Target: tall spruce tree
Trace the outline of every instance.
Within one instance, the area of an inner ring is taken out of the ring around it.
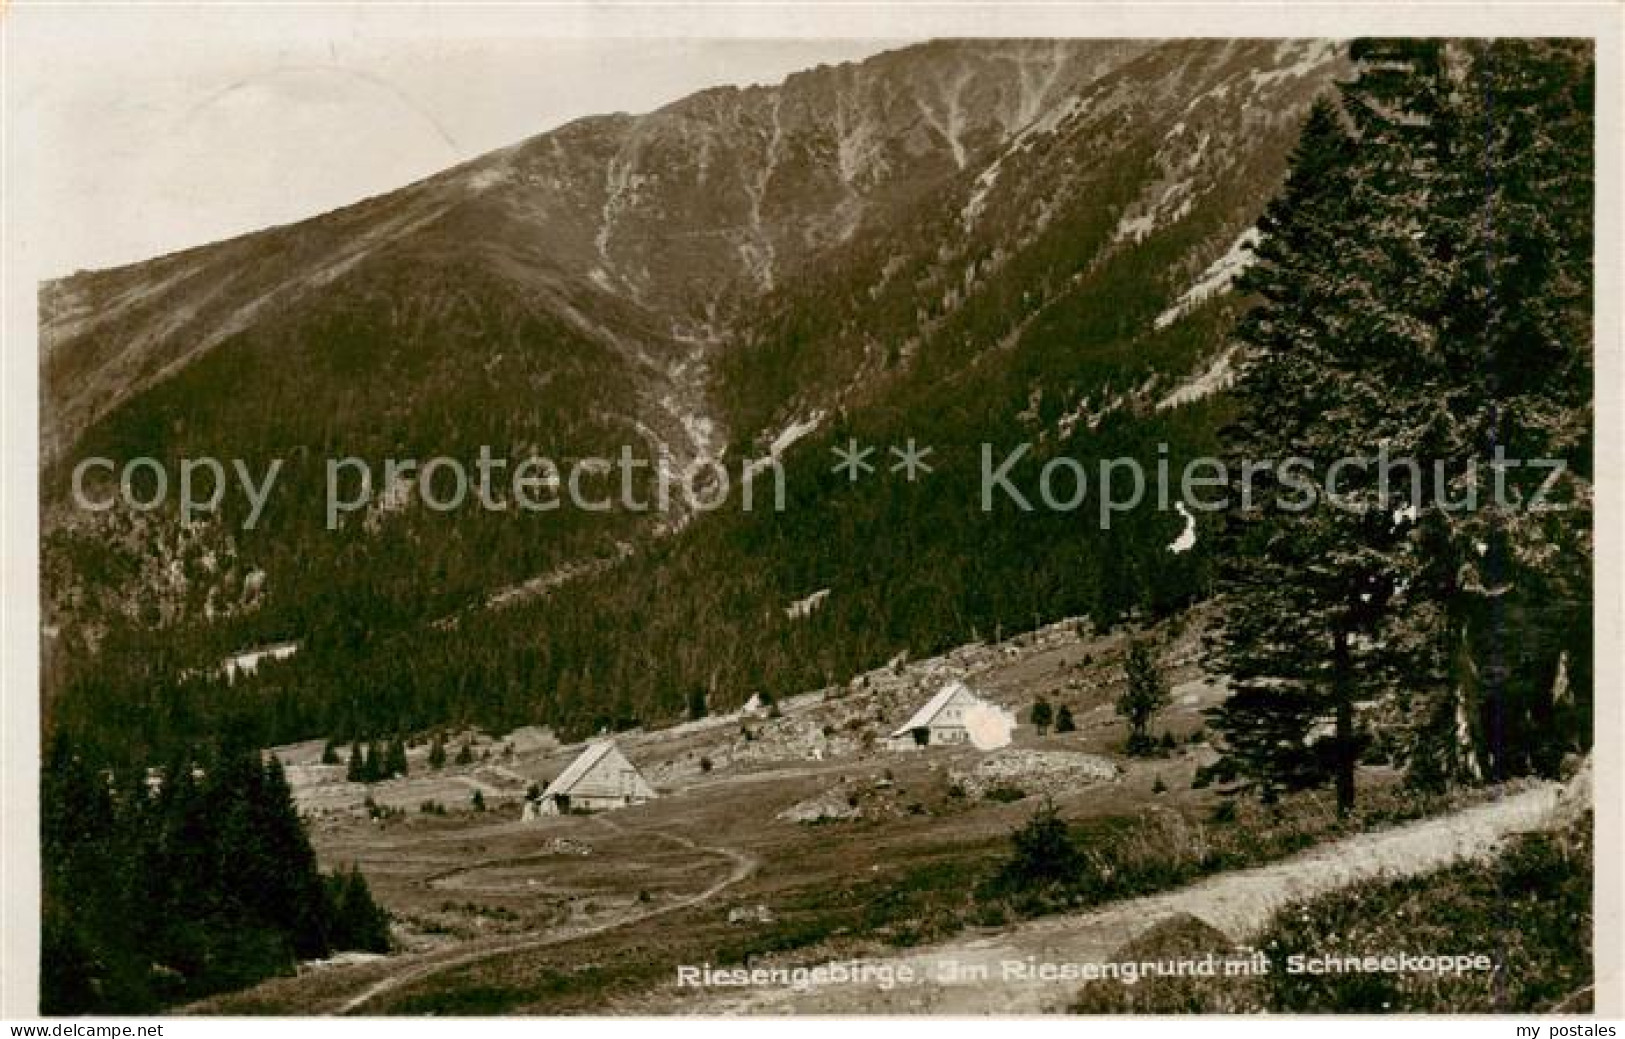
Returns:
[[[1407,540],[1388,554],[1409,587],[1391,616],[1387,639],[1411,653],[1411,727],[1405,751],[1414,776],[1473,780],[1555,769],[1563,751],[1584,740],[1589,684],[1560,681],[1570,669],[1588,674],[1589,542],[1591,78],[1589,47],[1556,41],[1432,42],[1362,41],[1351,52],[1364,71],[1345,92],[1366,159],[1355,197],[1362,208],[1381,215],[1353,255],[1391,271],[1385,295],[1362,303],[1362,319],[1378,332],[1359,361],[1367,381],[1386,390],[1386,406],[1358,415],[1365,438],[1428,464]],[[1563,459],[1567,471],[1554,488],[1566,507],[1557,513],[1527,508],[1545,470],[1499,467],[1502,460]]]
[[[1360,75],[1342,91],[1348,135],[1331,104],[1318,106],[1306,125],[1286,188],[1265,217],[1258,263],[1244,283],[1262,299],[1239,329],[1252,351],[1238,389],[1242,417],[1226,435],[1236,462],[1298,454],[1319,468],[1347,458],[1337,506],[1284,515],[1278,484],[1231,512],[1223,584],[1231,605],[1213,659],[1235,679],[1236,691],[1215,717],[1227,752],[1219,770],[1267,792],[1335,779],[1340,808],[1352,805],[1356,703],[1408,727],[1394,742],[1417,774],[1471,779],[1550,767],[1580,736],[1589,709],[1574,673],[1588,674],[1590,358],[1589,319],[1589,54],[1562,43],[1517,41],[1448,46],[1440,41],[1373,40],[1351,47]],[[1531,483],[1489,471],[1499,451],[1509,458],[1562,458],[1568,465],[1561,513],[1533,513],[1524,508]],[[1514,488],[1507,501],[1485,495],[1502,482]]]

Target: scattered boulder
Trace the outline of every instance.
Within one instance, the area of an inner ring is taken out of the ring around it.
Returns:
[[[302,974],[338,967],[344,967],[375,962],[386,958],[385,954],[355,950],[339,951],[326,958],[303,961],[297,965],[297,973]]]
[[[861,807],[853,802],[857,798],[849,796],[842,788],[836,788],[822,794],[797,803],[778,813],[777,818],[782,821],[807,824],[835,821],[850,821],[862,818],[863,814]]]
[[[1223,700],[1230,690],[1228,679],[1221,677],[1203,676],[1192,680],[1178,683],[1169,691],[1172,701],[1183,706],[1195,706],[1205,703],[1217,703]]]
[[[1185,961],[1201,965],[1201,972],[1187,977],[1149,977],[1131,985],[1113,977],[1087,982],[1079,991],[1070,1011],[1085,1014],[1164,1014],[1188,1012],[1192,1007],[1210,1005],[1215,991],[1220,990],[1226,963],[1245,954],[1228,935],[1190,913],[1177,913],[1154,924],[1137,937],[1110,953],[1111,962],[1154,962]],[[1245,1007],[1225,1005],[1225,1012],[1240,1012]]]

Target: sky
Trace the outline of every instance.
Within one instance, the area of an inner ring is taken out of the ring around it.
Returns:
[[[36,30],[35,46],[9,48],[13,158],[23,190],[11,194],[50,219],[32,222],[20,246],[44,278],[122,264],[317,214],[385,191],[582,116],[614,111],[643,112],[708,86],[776,82],[802,67],[860,59],[900,44],[896,41],[560,38],[389,37],[355,32],[269,32],[254,38],[224,36],[205,27],[190,37],[184,30],[146,41],[119,34]]]

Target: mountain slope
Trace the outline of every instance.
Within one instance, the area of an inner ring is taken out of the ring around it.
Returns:
[[[397,191],[317,218],[120,269],[79,275],[45,287],[42,298],[47,438],[55,453],[119,401],[173,373],[236,333],[317,298],[344,292],[346,275],[363,261],[429,243],[557,296],[553,306],[616,309],[628,303],[669,339],[716,334],[717,308],[731,295],[750,294],[792,275],[823,250],[927,196],[941,179],[1017,134],[1067,90],[1089,82],[1146,46],[1142,44],[1062,42],[1038,44],[937,44],[886,54],[864,63],[797,74],[778,87],[717,88],[644,115],[587,118]]]

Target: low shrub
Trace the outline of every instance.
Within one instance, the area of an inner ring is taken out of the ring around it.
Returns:
[[[1150,977],[1128,987],[1118,980],[1092,981],[1081,988],[1072,1010],[1082,1013],[1583,1013],[1592,1009],[1592,900],[1593,856],[1591,818],[1589,814],[1560,832],[1519,835],[1491,862],[1465,862],[1425,875],[1394,880],[1372,880],[1280,910],[1252,943],[1268,957],[1269,972],[1243,977]],[[1496,962],[1493,971],[1460,973],[1292,972],[1287,968],[1293,956],[1365,957],[1401,954],[1487,954]],[[1176,918],[1112,953],[1111,960],[1195,958],[1232,951],[1229,938],[1191,918]]]

